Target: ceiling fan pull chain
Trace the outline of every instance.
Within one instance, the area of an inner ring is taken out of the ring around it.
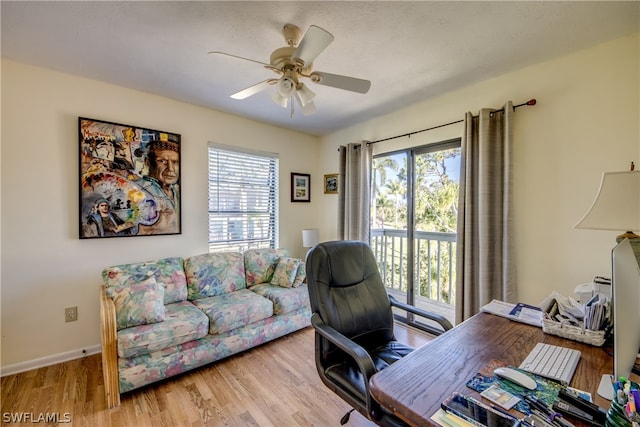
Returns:
[[[291,107],[290,118],[293,118],[294,114],[294,105],[295,103],[293,97],[291,97],[290,101]]]

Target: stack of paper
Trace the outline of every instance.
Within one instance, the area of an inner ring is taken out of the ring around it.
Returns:
[[[598,295],[595,295],[592,299],[585,304],[584,327],[589,330],[597,331],[605,329],[608,325],[608,302],[606,298],[602,298]]]
[[[543,311],[539,307],[521,303],[515,304],[509,303],[494,299],[488,304],[482,307],[481,306],[481,311],[497,315],[508,318],[512,320],[539,327],[541,327],[544,315]]]

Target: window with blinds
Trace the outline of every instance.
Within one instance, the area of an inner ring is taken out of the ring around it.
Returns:
[[[210,143],[208,148],[209,174],[209,198],[208,231],[209,251],[244,251],[251,248],[278,248],[278,158],[276,154],[251,151]]]

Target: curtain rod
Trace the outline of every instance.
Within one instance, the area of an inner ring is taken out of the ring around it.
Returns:
[[[405,137],[409,137],[412,135],[423,132],[463,122],[465,120],[461,119],[453,122],[443,124],[420,130],[379,140],[367,142],[367,145],[373,144],[394,139]],[[524,103],[517,105],[513,107],[514,111],[517,108],[524,106],[532,106],[536,105],[536,99],[531,99]],[[496,112],[504,111],[504,108],[493,111]]]

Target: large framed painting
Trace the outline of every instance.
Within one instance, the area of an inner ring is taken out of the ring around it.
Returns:
[[[141,236],[146,235],[168,235],[181,234],[180,196],[180,167],[181,135],[163,131],[79,117],[79,160],[80,174],[79,207],[79,235],[80,239]]]

